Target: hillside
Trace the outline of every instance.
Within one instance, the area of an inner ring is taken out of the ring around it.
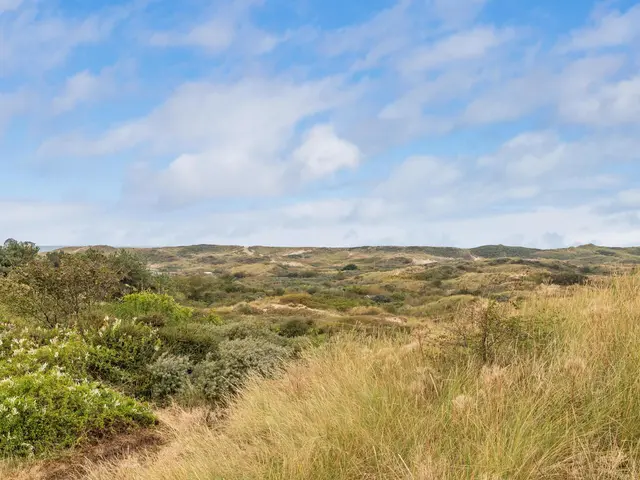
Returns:
[[[465,249],[423,247],[291,248],[198,245],[194,246],[124,250],[106,246],[68,248],[39,254],[33,244],[11,240],[0,247],[0,410],[10,414],[0,419],[0,478],[55,480],[62,478],[117,479],[263,478],[282,479],[386,478],[397,479],[468,478],[634,478],[640,458],[636,399],[638,292],[638,248],[618,249],[589,245],[573,249],[537,250],[497,245]]]
[[[461,306],[478,297],[505,301],[522,299],[541,284],[567,285],[584,282],[589,278],[632,270],[640,261],[640,248],[611,248],[592,245],[554,250],[542,250],[494,245],[465,249],[446,247],[380,247],[324,248],[250,247],[211,245],[194,245],[179,247],[128,249],[143,258],[155,273],[177,275],[187,291],[185,300],[215,308],[231,307],[241,302],[249,303],[250,307],[276,314],[282,313],[282,307],[276,313],[272,305],[284,303],[292,306],[309,307],[320,317],[323,312],[332,312],[331,319],[341,318],[351,323],[354,315],[366,320],[372,314],[407,320],[418,318],[437,319],[450,316]],[[72,253],[85,252],[90,247],[66,247],[63,251]],[[112,253],[117,249],[107,246],[92,247],[103,253]]]
[[[488,245],[467,249],[451,247],[420,247],[416,246],[400,247],[383,246],[377,247],[325,248],[310,247],[302,248],[252,246],[252,247],[213,245],[195,245],[189,246],[146,248],[125,248],[141,255],[159,271],[186,273],[213,270],[222,266],[235,267],[246,265],[270,265],[281,263],[297,266],[337,268],[348,262],[363,267],[389,268],[394,266],[421,265],[431,262],[440,262],[454,260],[467,260],[509,258],[570,261],[580,266],[609,264],[630,265],[640,264],[640,247],[631,247],[623,248],[592,245],[548,250],[499,245]],[[90,248],[106,253],[113,252],[116,248],[102,245],[89,247],[64,247],[57,250],[71,253],[85,251]]]
[[[636,479],[640,474],[640,389],[637,379],[640,346],[638,276],[574,290],[571,295],[544,294],[526,303],[519,309],[468,312],[463,324],[472,325],[488,314],[510,324],[509,330],[485,326],[491,334],[499,334],[499,340],[489,345],[476,342],[472,329],[438,340],[423,332],[410,337],[368,339],[348,336],[308,354],[304,362],[292,367],[278,379],[252,381],[218,429],[205,425],[202,412],[174,412],[167,416],[174,426],[171,442],[154,456],[132,456],[91,469],[89,477],[94,480],[186,480],[194,478],[320,480],[362,478],[408,480],[483,478],[538,479]]]

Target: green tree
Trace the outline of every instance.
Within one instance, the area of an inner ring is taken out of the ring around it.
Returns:
[[[119,290],[121,276],[107,260],[105,256],[57,253],[48,257],[34,259],[23,265],[12,269],[0,283],[0,298],[13,314],[36,319],[51,327],[65,321],[71,321],[80,313],[98,302],[112,298]]]
[[[2,246],[0,246],[0,275],[7,275],[11,269],[18,267],[27,263],[33,259],[38,255],[39,249],[33,242],[20,242],[12,238],[6,240]]]

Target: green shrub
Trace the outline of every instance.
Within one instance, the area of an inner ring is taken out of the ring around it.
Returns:
[[[190,322],[181,324],[171,325],[160,328],[158,332],[161,339],[167,350],[175,355],[188,356],[192,361],[196,362],[205,358],[207,354],[216,352],[219,344],[223,338],[220,331],[220,327],[214,325]]]
[[[313,321],[309,319],[292,318],[282,324],[279,328],[279,335],[290,338],[306,335],[310,332],[314,325]]]
[[[159,283],[148,268],[146,262],[135,253],[122,249],[114,253],[108,257],[115,270],[120,273],[121,294],[129,293],[132,291],[142,291],[146,289],[158,289]]]
[[[146,395],[150,386],[146,367],[158,356],[162,343],[156,330],[146,325],[133,321],[124,321],[117,319],[108,319],[104,325],[97,331],[84,332],[87,340],[93,347],[89,353],[89,372],[93,377],[118,386],[133,394]]]
[[[258,309],[250,305],[246,302],[242,302],[234,306],[233,311],[240,314],[245,315],[255,315],[261,313]]]
[[[40,248],[31,242],[19,242],[11,238],[6,240],[2,246],[0,246],[0,275],[5,275],[12,269],[25,264],[37,257]]]
[[[112,298],[119,289],[119,275],[108,262],[105,257],[87,253],[74,255],[57,253],[54,257],[37,258],[17,268],[12,269],[7,277],[0,280],[0,295],[9,310],[17,316],[36,320],[50,327],[62,322],[73,323],[78,315],[98,303]]]
[[[473,358],[483,364],[509,364],[513,359],[522,358],[523,353],[533,349],[540,349],[547,345],[551,330],[550,325],[558,320],[551,318],[523,318],[512,314],[505,305],[493,300],[484,305],[478,304],[469,306],[466,313],[454,327],[454,346],[461,347]],[[452,350],[450,354],[456,355]]]
[[[192,366],[188,357],[163,354],[152,364],[148,368],[151,378],[151,394],[152,398],[161,401],[170,396],[180,393],[188,383],[189,375]]]
[[[192,319],[195,322],[200,322],[205,324],[216,325],[224,325],[224,320],[219,315],[211,311],[195,310]]]
[[[551,274],[550,281],[552,284],[565,286],[574,285],[582,285],[587,282],[588,278],[585,274],[580,273],[566,272]]]
[[[174,322],[185,322],[190,320],[193,315],[193,309],[178,304],[174,298],[166,294],[160,294],[149,292],[140,292],[127,295],[115,306],[115,312],[118,317],[130,319],[137,318],[141,320],[145,319],[152,319],[154,323],[158,324],[158,319],[165,318],[169,321]]]
[[[92,347],[85,342],[80,334],[71,330],[58,328],[54,329],[20,329],[4,326],[0,332],[0,378],[5,378],[37,372],[62,371],[78,379],[85,378],[87,374],[88,358]]]
[[[351,263],[346,265],[341,268],[341,271],[353,271],[358,270],[358,266],[355,264]]]
[[[237,392],[249,374],[255,374],[265,376],[273,375],[292,354],[291,350],[285,347],[271,343],[261,339],[247,338],[222,342],[219,347],[219,351],[216,356],[212,356],[194,367],[192,377],[193,385],[207,401],[214,403],[224,402],[228,396]]]
[[[310,306],[314,303],[314,299],[310,294],[306,293],[290,293],[282,296],[279,300],[279,304],[294,305],[299,305]]]
[[[151,425],[155,422],[155,418],[149,408],[97,383],[87,382],[76,383],[70,376],[58,373],[43,373],[37,372],[5,379],[0,382],[0,454],[4,457],[29,456],[39,456],[74,446],[89,438],[123,431],[134,427]]]

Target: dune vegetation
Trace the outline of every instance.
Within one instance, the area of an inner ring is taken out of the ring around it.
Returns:
[[[635,271],[636,252],[591,246],[564,252],[487,247],[465,251],[446,249],[447,257],[437,257],[438,249],[320,249],[316,251],[202,246],[166,250],[191,265],[167,270],[146,251],[94,248],[40,253],[34,244],[9,240],[0,251],[0,478],[33,479],[242,479],[637,478],[640,471],[640,278]],[[200,271],[203,262],[215,263],[216,269]],[[521,254],[532,258],[500,256]]]
[[[466,312],[462,327],[436,340],[426,331],[391,337],[342,336],[312,351],[275,380],[253,379],[229,409],[221,423],[209,428],[200,418],[175,432],[169,444],[151,458],[139,458],[96,467],[88,472],[91,479],[325,479],[348,478],[420,479],[461,478],[565,479],[639,478],[640,466],[640,276],[626,276],[560,293],[541,294],[517,308],[484,306]],[[183,418],[194,413],[174,411],[170,414]]]

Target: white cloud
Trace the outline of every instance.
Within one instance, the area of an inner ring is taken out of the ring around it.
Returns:
[[[411,156],[393,170],[389,178],[377,188],[376,192],[387,196],[400,197],[419,195],[429,197],[442,188],[452,184],[462,177],[462,172],[450,162],[430,156]]]
[[[306,117],[329,109],[343,102],[345,98],[338,81],[334,79],[296,83],[286,79],[245,78],[236,83],[193,82],[182,85],[162,104],[145,117],[129,121],[110,129],[98,138],[90,139],[77,135],[51,138],[41,146],[41,154],[56,156],[74,155],[81,156],[102,155],[119,152],[140,145],[148,145],[156,152],[174,154],[214,150],[221,146],[235,145],[258,161],[260,157],[274,154],[290,137],[297,122]]]
[[[502,122],[518,119],[544,105],[553,102],[555,95],[551,86],[553,79],[548,73],[535,71],[527,75],[504,82],[497,83],[493,88],[478,95],[467,105],[460,119],[463,124],[475,125]]]
[[[224,196],[257,196],[279,193],[298,178],[290,162],[297,163],[307,178],[324,176],[342,168],[354,167],[360,158],[359,150],[325,126],[312,129],[290,161],[290,144],[295,138],[298,125],[302,120],[332,109],[349,98],[336,79],[295,83],[284,79],[247,79],[235,84],[196,83],[183,85],[163,104],[147,116],[113,128],[99,138],[90,140],[79,137],[53,138],[41,146],[41,154],[58,156],[75,155],[81,156],[110,154],[140,146],[155,154],[175,155],[175,159],[165,168],[157,172],[147,169],[133,178],[138,195],[158,202],[181,203]]]
[[[567,99],[561,100],[559,106],[561,118],[570,123],[604,126],[622,124],[640,124],[640,75],[626,79],[602,85],[591,92],[582,96],[575,95]]]
[[[461,119],[461,123],[471,125],[493,123],[516,120],[544,108],[551,108],[563,123],[583,124],[596,126],[623,123],[632,123],[638,119],[638,85],[637,76],[626,79],[617,79],[625,65],[626,57],[621,54],[610,54],[580,58],[571,62],[562,64],[555,72],[547,68],[536,68],[514,78],[498,83],[491,89],[481,93],[467,105]]]
[[[5,236],[32,240],[45,245],[111,244],[116,245],[179,245],[199,243],[261,245],[328,246],[395,244],[402,245],[447,245],[470,247],[483,244],[516,243],[537,247],[568,246],[592,242],[620,246],[637,244],[640,233],[640,226],[631,224],[624,215],[596,213],[590,205],[566,208],[539,207],[523,212],[512,213],[480,214],[443,220],[426,220],[419,211],[408,212],[390,208],[374,199],[325,200],[281,207],[187,216],[135,217],[129,212],[106,211],[77,204],[41,204],[0,203],[2,211],[14,211],[14,215],[0,219],[0,230]],[[372,202],[377,205],[373,211],[362,210],[362,206]]]
[[[401,70],[406,73],[410,73],[436,69],[445,65],[457,62],[479,59],[483,57],[491,50],[513,38],[514,34],[513,30],[497,30],[493,27],[477,27],[470,30],[455,33],[431,45],[427,45],[417,48],[401,61]]]
[[[467,95],[474,86],[482,80],[482,74],[472,69],[467,68],[463,65],[448,69],[434,79],[417,82],[415,86],[408,88],[397,98],[383,107],[378,115],[381,119],[405,121],[410,118],[418,121],[424,117],[423,109],[425,105],[440,105],[459,97]]]
[[[81,157],[87,165],[102,161],[91,156],[138,157],[141,161],[125,179],[124,212],[88,206],[50,203],[51,209],[15,203],[0,204],[24,216],[6,216],[0,226],[12,234],[52,243],[251,243],[333,245],[372,243],[452,243],[463,245],[516,241],[541,246],[596,240],[625,244],[638,230],[617,212],[633,212],[637,198],[632,176],[617,173],[619,163],[639,160],[640,79],[631,48],[638,35],[629,25],[637,6],[623,13],[607,12],[569,38],[564,56],[548,48],[548,38],[525,26],[506,28],[473,22],[486,2],[482,0],[401,0],[363,23],[324,33],[305,25],[290,32],[267,32],[251,19],[251,9],[260,2],[244,0],[232,2],[204,2],[220,6],[173,30],[157,32],[143,39],[144,47],[193,47],[216,56],[215,62],[190,63],[194,56],[183,57],[190,80],[175,70],[131,109],[156,101],[147,114],[118,119],[95,136],[85,133],[120,112],[117,108],[66,131],[71,114],[54,127],[63,133],[41,143],[40,154],[47,157]],[[68,18],[38,8],[2,16],[0,48],[3,75],[38,73],[61,64],[75,47],[104,40],[126,13]],[[118,74],[81,64],[51,103],[58,114],[120,92]],[[347,190],[358,198],[342,198],[338,192],[317,201],[304,200],[309,181],[328,181],[334,173],[349,170],[362,175]],[[27,95],[0,94],[0,126],[25,111]],[[140,65],[167,53],[159,49],[133,48],[127,54],[141,57]],[[168,84],[179,85],[165,98],[153,97]],[[620,47],[614,55],[591,52],[599,47]],[[252,203],[259,196],[261,206],[231,211],[237,206]],[[514,138],[499,145],[491,144],[513,130]],[[182,206],[181,210],[144,208],[149,205]],[[270,56],[257,57],[285,45],[293,47]],[[275,207],[287,202],[293,193],[301,202]],[[36,138],[44,129],[34,116]],[[535,125],[533,132],[522,132],[522,125]],[[35,85],[46,76],[29,75]],[[492,123],[513,121],[506,129]],[[377,185],[371,186],[371,176],[379,174]],[[114,52],[110,41],[102,53]],[[375,153],[377,162],[362,162]]]
[[[587,50],[608,47],[614,47],[624,45],[629,43],[640,36],[640,5],[635,5],[627,10],[626,12],[614,11],[604,13],[595,18],[592,25],[574,31],[570,34],[570,38],[561,46],[561,50],[566,52],[571,51]]]
[[[191,26],[182,31],[172,31],[154,32],[149,39],[150,45],[160,47],[170,47],[181,46],[201,48],[212,54],[218,54],[224,52],[233,46],[248,53],[255,54],[262,54],[270,51],[283,39],[255,27],[248,18],[252,8],[262,3],[254,0],[235,1],[224,4],[204,21]]]
[[[52,99],[52,108],[55,114],[64,113],[73,110],[79,105],[85,103],[92,103],[98,101],[116,93],[116,90],[123,91],[123,79],[117,77],[121,66],[114,67],[107,67],[95,74],[88,70],[81,71],[67,78],[62,92]]]
[[[96,213],[92,207],[85,205],[69,203],[61,203],[38,201],[22,201],[0,200],[0,209],[3,213],[0,217],[0,242],[9,237],[27,240],[32,239],[49,245],[53,242],[61,242],[54,245],[71,244],[81,239],[78,228],[85,222],[91,223],[91,215]]]
[[[551,131],[529,132],[521,134],[508,141],[495,153],[483,156],[478,159],[478,165],[501,173],[513,181],[527,181],[552,176],[552,180],[562,179],[566,174],[576,181],[580,176],[591,173],[592,169],[604,166],[613,162],[625,162],[640,159],[640,140],[634,136],[602,136],[570,142],[561,140],[557,134]]]
[[[313,126],[305,135],[303,142],[292,154],[293,161],[302,168],[302,178],[312,180],[327,176],[346,168],[355,169],[361,161],[361,152],[357,146],[337,136],[332,125],[325,125]]]
[[[370,65],[377,62],[371,61],[386,57],[399,48],[408,40],[406,36],[411,22],[407,12],[412,4],[411,0],[398,0],[392,7],[378,12],[369,19],[363,23],[349,26],[325,33],[320,46],[322,52],[331,56],[336,56],[348,53],[365,53],[378,50],[379,54],[373,53],[366,64]],[[380,52],[380,47],[385,44],[394,46],[391,48],[384,48]]]
[[[37,4],[34,8],[26,9],[19,15],[3,22],[0,37],[0,62],[3,67],[0,71],[0,77],[17,72],[37,73],[48,70],[61,64],[73,49],[80,45],[94,44],[107,37],[116,25],[131,13],[128,7],[114,8],[98,14],[78,19],[73,19],[42,13]]]
[[[633,189],[629,190],[620,191],[617,195],[617,199],[622,205],[640,208],[640,189]]]

